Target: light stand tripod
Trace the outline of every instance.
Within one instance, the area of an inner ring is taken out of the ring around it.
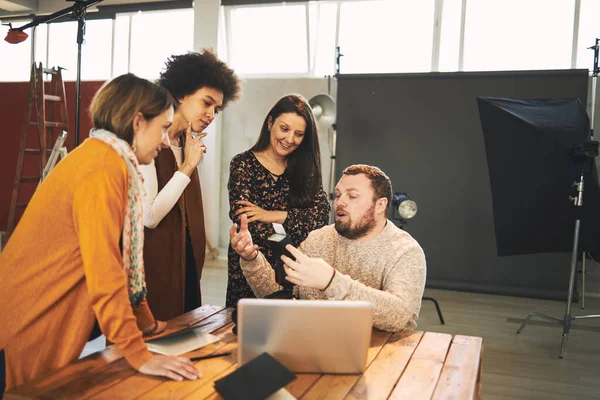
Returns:
[[[321,94],[314,96],[309,100],[309,104],[313,112],[318,129],[319,134],[326,131],[328,135],[328,142],[331,155],[330,159],[331,161],[329,175],[329,184],[328,189],[331,212],[330,217],[330,223],[333,223],[333,218],[334,182],[335,153],[336,139],[336,126],[335,122],[336,116],[336,111],[335,102],[331,96],[331,76],[327,76],[328,82],[328,91],[327,95]]]
[[[395,221],[398,227],[403,230],[409,219],[413,218],[417,212],[417,204],[412,200],[410,198],[407,193],[393,193],[391,208],[392,210],[391,219]],[[445,322],[438,302],[435,298],[427,296],[423,296],[422,301],[429,301],[433,302],[439,319],[441,324],[445,324]]]
[[[594,141],[594,121],[596,89],[596,81],[599,70],[598,62],[599,54],[599,46],[600,38],[595,38],[595,45],[588,48],[594,51],[594,59],[592,71],[592,96],[590,118],[590,140],[586,142],[577,149],[575,156],[583,160],[583,165],[579,182],[573,183],[577,188],[577,197],[570,197],[576,208],[576,215],[570,273],[567,303],[564,317],[560,319],[537,313],[530,313],[521,325],[517,332],[519,334],[532,317],[538,317],[559,324],[563,326],[563,335],[561,345],[560,358],[564,358],[566,344],[572,321],[580,319],[585,319],[600,318],[600,315],[585,315],[575,316],[571,315],[571,305],[575,282],[575,275],[577,268],[577,264],[581,262],[581,268],[580,272],[582,273],[580,293],[580,303],[581,309],[585,309],[585,265],[586,253],[579,250],[579,237],[583,202],[584,184],[584,173],[592,171],[591,165],[598,154],[598,142]],[[577,260],[580,253],[581,259]]]
[[[329,224],[334,223],[335,219],[334,212],[335,188],[335,170],[336,156],[337,134],[337,124],[335,121],[329,129],[329,146],[331,154],[330,157],[330,166],[328,188],[328,198],[330,205],[330,217]],[[345,56],[341,52],[340,46],[337,46],[335,53],[335,73],[334,78],[338,78],[340,74],[341,62],[341,57]],[[331,88],[331,76],[328,76],[328,94],[330,94]]]
[[[595,38],[595,45],[588,48],[594,51],[594,59],[592,71],[592,90],[591,113],[590,123],[591,129],[591,134],[592,140],[594,137],[594,124],[595,106],[596,86],[596,82],[599,71],[600,73],[599,60],[600,38]]]
[[[591,165],[598,154],[598,142],[589,140],[585,142],[580,148],[576,150],[577,155],[584,158],[583,165],[579,181],[574,183],[577,189],[577,197],[569,197],[573,201],[576,208],[576,216],[573,241],[567,303],[564,317],[560,319],[537,313],[530,313],[525,319],[518,330],[517,335],[521,332],[532,317],[538,317],[558,324],[563,326],[563,332],[561,345],[560,358],[564,358],[566,343],[571,326],[572,321],[582,319],[600,318],[600,315],[587,315],[573,316],[571,313],[571,306],[574,288],[576,267],[579,250],[579,237],[583,202],[584,184],[584,173],[592,171]]]
[[[591,139],[594,140],[594,121],[595,109],[596,87],[598,73],[600,69],[598,65],[599,51],[599,46],[600,38],[595,38],[595,45],[588,48],[594,51],[594,58],[592,72],[592,93],[590,115]],[[579,262],[582,268],[577,271],[581,274],[580,301],[581,310],[585,308],[585,293],[586,255],[584,251]]]
[[[335,222],[334,213],[335,187],[335,169],[336,153],[337,128],[336,123],[333,123],[329,131],[329,145],[331,153],[330,158],[330,166],[328,186],[328,198],[330,205],[330,218],[329,222],[330,224]]]

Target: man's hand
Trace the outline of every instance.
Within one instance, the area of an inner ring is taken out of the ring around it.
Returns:
[[[333,276],[335,270],[327,262],[320,258],[312,258],[305,255],[291,245],[287,245],[286,249],[296,258],[296,262],[284,255],[281,256],[281,260],[284,261],[284,267],[287,275],[286,279],[296,285],[314,288],[323,290],[327,287]]]
[[[249,201],[245,200],[240,200],[235,203],[238,205],[242,205],[242,207],[236,211],[235,215],[238,217],[241,215],[246,215],[248,218],[248,223],[252,222],[257,221],[265,223],[283,223],[287,217],[287,211],[268,211],[256,205]]]
[[[238,226],[235,222],[229,230],[231,245],[235,252],[246,260],[253,260],[258,254],[258,246],[253,244],[252,238],[248,228],[248,219],[243,213],[240,219],[240,226],[239,233],[237,230]]]

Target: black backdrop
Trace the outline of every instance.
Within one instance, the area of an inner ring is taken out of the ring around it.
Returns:
[[[476,98],[480,96],[522,99],[579,98],[585,105],[587,100],[588,70],[551,71],[355,75],[338,76],[337,119],[336,180],[345,166],[357,163],[377,165],[391,177],[394,192],[407,192],[418,204],[419,212],[405,227],[423,246],[427,259],[427,286],[488,293],[560,299],[566,298],[570,254],[554,253],[497,257],[490,185],[483,137]]]

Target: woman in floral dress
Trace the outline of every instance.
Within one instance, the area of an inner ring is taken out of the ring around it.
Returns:
[[[273,266],[276,260],[267,242],[267,238],[275,232],[271,223],[279,223],[283,225],[294,246],[298,246],[310,232],[327,224],[329,218],[330,208],[326,195],[323,190],[318,135],[311,107],[302,96],[293,94],[282,97],[272,108],[265,119],[257,142],[251,149],[235,156],[230,163],[230,173],[228,185],[230,208],[230,217],[235,223],[243,213],[248,217],[249,227],[253,240]],[[242,272],[239,262],[239,256],[229,245],[228,258],[228,281],[226,303],[226,307],[235,307],[241,298],[255,297]]]

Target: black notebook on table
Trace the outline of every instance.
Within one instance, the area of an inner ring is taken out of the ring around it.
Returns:
[[[289,370],[273,357],[267,353],[263,353],[240,367],[235,371],[224,377],[214,382],[215,389],[227,400],[261,400],[265,399],[280,389],[296,379],[296,375]]]

